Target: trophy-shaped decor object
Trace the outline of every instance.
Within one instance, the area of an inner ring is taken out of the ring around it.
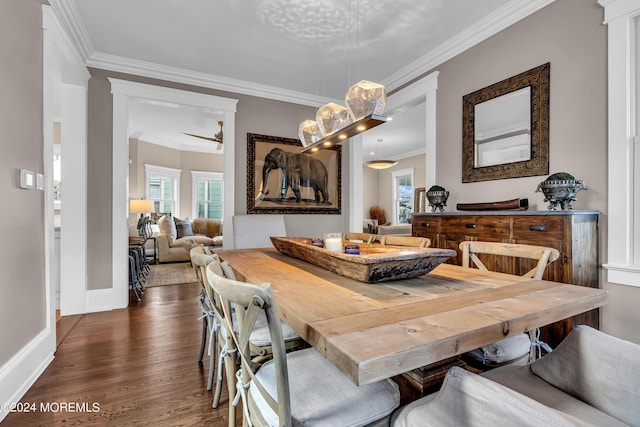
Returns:
[[[569,210],[573,209],[571,202],[576,201],[576,193],[582,189],[587,190],[586,183],[582,180],[577,180],[570,174],[563,172],[559,172],[551,175],[537,186],[536,192],[541,192],[545,195],[544,202],[549,202],[548,210],[556,210],[560,206],[561,210]]]
[[[426,194],[429,204],[431,207],[432,212],[435,212],[438,208],[442,213],[446,204],[447,200],[449,196],[449,191],[447,191],[442,186],[435,185],[430,187]]]

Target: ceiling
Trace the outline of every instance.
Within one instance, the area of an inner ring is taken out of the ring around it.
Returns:
[[[301,104],[319,106],[331,99],[342,101],[348,86],[363,79],[385,84],[389,92],[435,66],[434,57],[441,57],[444,50],[462,49],[460,40],[467,40],[467,44],[479,42],[478,33],[485,38],[549,3],[552,0],[347,0],[191,0],[187,2],[171,0],[50,0],[51,5],[62,17],[87,65],[102,68],[186,82],[196,81],[205,86],[285,100],[294,99]],[[222,117],[213,111],[195,111],[184,106],[142,102],[134,104],[130,120],[131,134],[147,141],[192,150],[215,151],[217,144],[186,136],[184,132],[212,136],[219,130],[217,122]],[[381,147],[385,156],[398,158],[424,149],[424,104],[365,134],[364,160],[378,156],[369,154]]]

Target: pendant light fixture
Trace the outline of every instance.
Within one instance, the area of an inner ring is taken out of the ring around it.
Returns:
[[[398,162],[393,160],[379,159],[377,160],[372,160],[367,162],[367,167],[380,170],[382,169],[386,169],[393,166],[397,164]],[[383,141],[383,139],[378,139],[377,141],[380,148]],[[381,148],[380,151],[381,153]]]
[[[334,103],[329,103],[318,109],[315,120],[306,120],[299,124],[298,135],[303,147],[302,152],[310,151],[314,152],[324,148],[329,148],[354,136],[386,122],[386,117],[382,116],[386,103],[386,91],[383,85],[364,80],[362,80],[349,88],[345,96],[345,107]],[[356,44],[357,51],[359,51],[359,17],[357,23],[358,40]],[[351,19],[349,19],[349,34],[351,34]],[[359,0],[356,7],[359,15]]]

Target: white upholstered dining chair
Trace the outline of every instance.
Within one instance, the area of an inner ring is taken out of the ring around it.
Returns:
[[[238,326],[228,325],[229,330],[237,329],[238,333],[232,333],[241,362],[238,389],[242,391],[244,418],[254,426],[271,425],[289,426],[294,425],[360,426],[367,425],[386,425],[393,410],[398,407],[400,397],[398,387],[392,380],[385,380],[361,386],[357,386],[319,353],[312,348],[285,353],[280,320],[270,284],[254,285],[225,278],[208,268],[207,275],[215,291],[222,299],[226,322],[232,321],[231,304],[235,309]],[[273,359],[267,362],[254,372],[251,362],[249,346],[249,335],[260,313],[265,314],[273,348]]]
[[[459,247],[462,252],[462,266],[469,269],[475,265],[479,270],[490,271],[480,258],[481,255],[515,257],[515,258],[535,260],[535,266],[521,276],[524,277],[541,280],[548,264],[553,262],[559,258],[560,252],[556,249],[547,247],[519,244],[514,244],[495,242],[471,241],[460,242]],[[536,350],[539,357],[543,348],[549,353],[552,348],[539,340],[539,329],[533,329],[527,334],[518,334],[471,351],[465,354],[465,359],[479,362],[481,368],[491,368],[523,360],[527,354],[531,363],[536,357]]]

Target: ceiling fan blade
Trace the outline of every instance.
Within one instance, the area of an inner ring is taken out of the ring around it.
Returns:
[[[192,134],[188,133],[183,133],[185,134],[194,137],[210,141],[217,142],[221,144],[222,142],[222,140],[215,138]]]

